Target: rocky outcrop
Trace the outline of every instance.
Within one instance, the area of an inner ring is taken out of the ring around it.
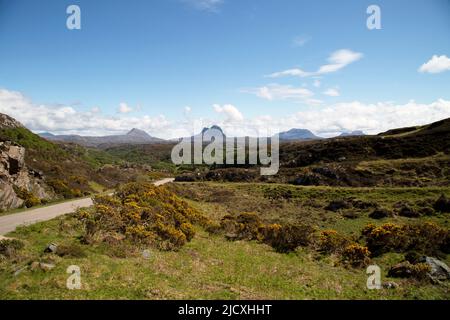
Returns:
[[[20,128],[24,128],[24,127],[21,123],[16,120],[5,114],[0,113],[0,129],[9,129]]]
[[[26,199],[21,199],[16,190],[23,190],[37,198],[42,199],[49,199],[54,197],[53,192],[48,189],[39,173],[28,169],[25,164],[25,148],[7,141],[0,142],[0,210],[4,210],[18,208],[24,205]],[[8,124],[12,126],[17,125],[13,122]],[[8,119],[1,119],[3,120],[8,121]]]

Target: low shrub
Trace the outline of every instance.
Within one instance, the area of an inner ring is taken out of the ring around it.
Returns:
[[[274,248],[278,252],[285,253],[293,251],[300,246],[307,246],[312,243],[315,231],[316,230],[312,226],[301,224],[290,224],[282,226],[278,224],[272,224],[261,227],[259,231],[260,235],[260,240],[268,244]]]
[[[62,245],[58,245],[56,252],[57,255],[61,257],[72,258],[81,258],[86,256],[86,254],[81,246],[77,244],[60,244]]]
[[[260,219],[257,214],[253,213],[245,213],[237,216],[228,215],[222,218],[220,225],[222,230],[227,234],[227,238],[235,240],[257,240],[259,235],[259,230],[263,225]]]
[[[325,210],[336,212],[343,209],[347,209],[351,208],[352,204],[344,200],[332,200],[325,208]]]
[[[85,226],[84,242],[92,242],[101,240],[109,235],[121,235],[135,243],[144,243],[152,245],[162,250],[177,250],[194,237],[195,231],[193,224],[198,224],[205,227],[211,224],[210,220],[205,217],[163,186],[157,187],[150,183],[143,182],[126,184],[117,191],[114,196],[98,196],[94,198],[94,207],[90,210],[80,210],[78,216]]]
[[[360,245],[358,244],[351,244],[346,247],[345,248],[342,253],[342,261],[346,264],[350,265],[353,267],[363,267],[367,266],[370,262],[370,252],[368,248]]]
[[[437,211],[444,213],[449,213],[450,211],[450,201],[443,193],[438,200],[434,203],[434,209]]]
[[[362,234],[365,237],[367,246],[374,255],[380,255],[387,252],[397,252],[401,253],[409,251],[416,251],[423,254],[430,255],[438,255],[441,251],[445,252],[449,235],[449,230],[443,228],[431,222],[411,225],[397,225],[392,223],[388,223],[377,227],[371,223],[363,229]]]
[[[320,252],[332,254],[340,253],[351,244],[354,242],[351,239],[341,234],[334,230],[325,230],[321,232],[318,241],[318,248]]]
[[[19,250],[20,251],[24,247],[24,243],[22,241],[15,239],[2,239],[4,240],[0,240],[0,256],[3,256],[7,258],[11,258],[15,256]]]
[[[264,197],[272,201],[286,200],[290,200],[294,197],[291,189],[280,187],[276,187],[274,188],[268,188],[264,190]]]
[[[393,215],[392,211],[389,210],[384,208],[378,208],[369,214],[369,216],[370,218],[375,219],[381,219],[389,217],[392,217]]]
[[[415,278],[413,279],[423,280],[427,278],[430,271],[431,271],[431,267],[426,263],[421,263],[413,264],[407,261],[405,261],[394,266],[389,269],[388,274],[389,277],[400,278]]]
[[[20,188],[15,186],[14,190],[17,196],[23,200],[24,200],[24,205],[28,208],[30,208],[38,205],[41,204],[41,200],[32,193],[24,188]]]

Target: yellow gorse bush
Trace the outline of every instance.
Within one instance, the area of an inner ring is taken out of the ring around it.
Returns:
[[[142,182],[126,184],[122,187],[112,196],[99,196],[94,199],[94,207],[90,210],[80,210],[78,217],[85,223],[85,240],[90,241],[101,240],[109,234],[117,233],[134,242],[151,244],[162,250],[177,250],[194,237],[195,231],[193,224],[205,226],[210,222],[203,215],[163,186],[157,187],[149,183]]]

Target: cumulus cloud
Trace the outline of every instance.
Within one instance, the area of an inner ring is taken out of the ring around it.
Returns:
[[[301,87],[295,87],[288,85],[271,84],[266,86],[261,87],[242,91],[246,92],[251,93],[261,98],[272,101],[275,100],[295,100],[300,101],[307,98],[311,97],[315,94],[309,90],[305,88]]]
[[[225,1],[221,0],[182,0],[183,2],[188,4],[195,8],[196,9],[203,11],[216,12],[223,3]]]
[[[317,72],[320,75],[328,73],[335,72],[345,67],[350,64],[359,60],[363,57],[362,53],[355,52],[346,49],[342,49],[334,52],[328,59],[329,64],[321,66]]]
[[[386,102],[382,102],[371,104],[366,104],[358,101],[334,104],[326,107],[299,112],[292,117],[290,121],[301,128],[307,128],[318,134],[325,136],[333,136],[344,131],[351,131],[360,130],[372,134],[376,134],[394,128],[398,128],[426,124],[450,117],[450,101],[441,99],[429,104],[418,103],[413,101],[403,104],[397,104]]]
[[[294,128],[304,128],[312,131],[319,136],[328,137],[337,135],[342,132],[360,130],[370,134],[376,134],[394,128],[428,124],[442,119],[450,117],[450,100],[439,99],[431,103],[420,103],[413,100],[403,104],[397,104],[390,102],[381,102],[368,104],[357,101],[339,103],[328,105],[319,100],[315,100],[311,98],[305,99],[311,106],[299,112],[278,117],[279,112],[275,111],[274,115],[262,115],[251,118],[244,118],[241,112],[234,106],[230,104],[221,105],[217,104],[213,106],[214,110],[225,117],[217,119],[191,119],[180,121],[170,121],[163,115],[151,117],[145,115],[141,117],[133,117],[123,113],[120,117],[106,115],[89,111],[85,112],[77,111],[74,107],[61,105],[55,106],[43,105],[34,103],[18,92],[0,89],[0,113],[5,113],[17,119],[30,129],[36,132],[48,131],[57,134],[74,134],[91,135],[122,134],[135,127],[147,131],[152,135],[163,138],[174,138],[188,136],[200,132],[203,127],[210,126],[214,124],[218,125],[230,136],[250,136],[272,134]],[[195,122],[201,123],[195,128]]]
[[[313,72],[308,72],[298,68],[290,69],[283,71],[272,73],[267,77],[276,78],[290,76],[306,77],[313,76],[318,76],[339,71],[350,64],[359,60],[363,57],[363,54],[346,49],[342,49],[336,51],[332,53],[328,59],[329,63],[321,66],[317,71]]]
[[[214,110],[218,113],[225,114],[226,116],[226,122],[238,122],[244,120],[244,118],[241,112],[234,106],[230,104],[227,104],[222,106],[218,104],[214,104],[213,106]]]
[[[127,105],[128,104],[122,102],[122,103],[119,104],[118,112],[121,113],[126,114],[124,113],[129,113],[133,111],[133,109]]]
[[[340,96],[340,95],[339,91],[335,88],[330,88],[326,90],[322,93],[325,95],[332,97],[336,97]]]
[[[274,78],[279,78],[288,76],[307,77],[312,75],[311,73],[303,71],[302,69],[296,68],[292,68],[294,69],[290,69],[278,72],[273,73],[265,77]]]
[[[419,68],[419,72],[425,73],[429,73],[434,74],[439,73],[450,70],[450,57],[449,59],[446,55],[436,56],[438,55],[433,55],[433,57]]]
[[[85,112],[77,111],[71,106],[58,105],[54,106],[50,105],[36,104],[31,101],[21,93],[4,89],[0,89],[0,113],[4,113],[18,120],[30,129],[36,132],[49,131],[56,134],[74,134],[93,135],[116,134],[124,133],[135,127],[145,130],[157,136],[169,127],[170,123],[163,115],[155,117],[144,116],[142,117],[134,117],[124,116],[118,117],[105,115],[99,112],[100,108]]]
[[[237,123],[210,121],[205,123],[219,125],[228,136],[254,136],[258,134],[262,136],[269,133],[275,133],[295,128],[309,129],[316,134],[323,137],[332,137],[344,132],[360,130],[370,134],[377,134],[395,128],[424,125],[450,117],[450,101],[440,99],[434,102],[427,104],[412,101],[402,104],[396,104],[389,102],[383,102],[368,104],[357,101],[340,103],[315,107],[282,117],[262,116],[246,119],[245,123]]]

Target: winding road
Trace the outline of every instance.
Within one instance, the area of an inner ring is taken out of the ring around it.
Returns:
[[[27,210],[23,212],[2,216],[0,218],[0,241],[4,235],[15,230],[17,226],[26,225],[30,225],[38,222],[50,220],[56,217],[76,211],[79,208],[88,207],[92,206],[93,203],[91,198],[85,198],[69,201],[40,208]],[[174,178],[167,178],[154,182],[154,186],[160,186],[174,181]]]

